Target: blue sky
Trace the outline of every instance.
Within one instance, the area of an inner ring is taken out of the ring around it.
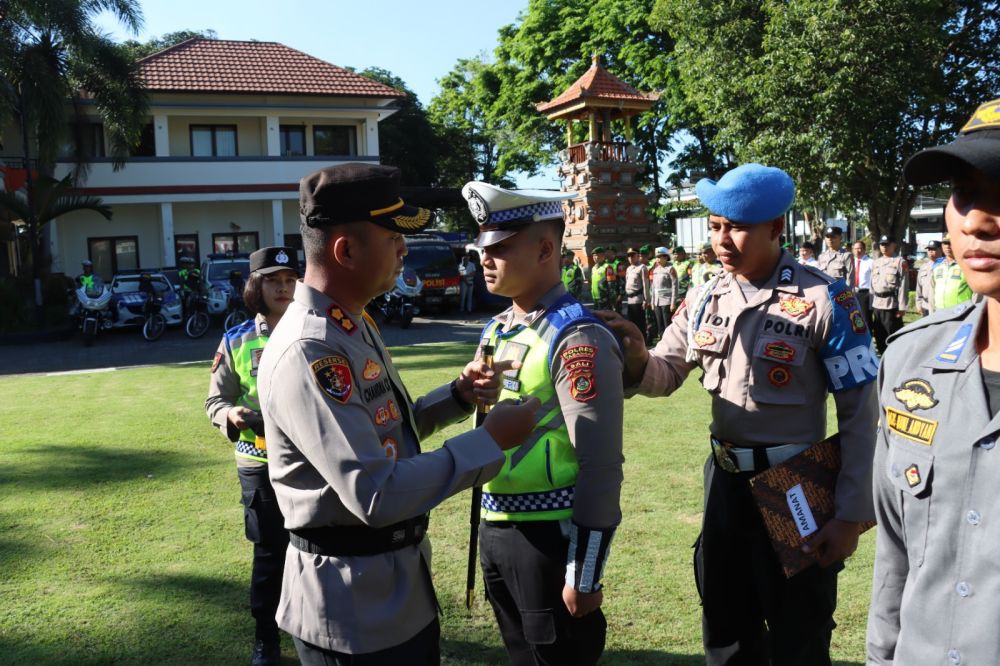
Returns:
[[[519,13],[527,7],[527,0],[382,0],[378,3],[338,0],[287,0],[281,3],[250,0],[140,0],[145,22],[139,36],[130,35],[111,15],[100,16],[99,25],[118,41],[133,38],[143,41],[179,30],[216,30],[220,39],[276,41],[340,66],[349,66],[361,69],[371,66],[384,68],[403,79],[426,107],[438,90],[437,81],[450,71],[458,59],[492,54],[500,27],[515,22]],[[520,187],[557,187],[556,175],[547,169],[537,178],[517,178]]]

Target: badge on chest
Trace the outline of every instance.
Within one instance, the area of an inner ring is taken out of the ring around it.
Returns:
[[[497,360],[504,361],[516,361],[523,364],[529,350],[528,346],[524,344],[515,342],[507,342],[503,347]],[[522,383],[519,378],[520,368],[514,368],[503,373],[502,382],[503,389],[512,392],[520,392]]]

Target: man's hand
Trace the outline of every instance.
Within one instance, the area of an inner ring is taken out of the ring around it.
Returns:
[[[565,605],[570,614],[574,617],[579,618],[583,617],[599,609],[603,600],[603,592],[600,590],[590,593],[584,593],[576,590],[571,586],[565,585],[563,590],[562,597]]]
[[[820,567],[827,567],[850,556],[857,548],[860,532],[860,523],[833,519],[825,525],[802,547],[803,552],[818,555],[818,562]]]
[[[508,360],[495,362],[492,369],[488,368],[484,361],[479,360],[468,363],[462,371],[456,382],[456,389],[465,401],[470,404],[492,404],[496,402],[500,391],[500,377],[508,370],[521,368],[520,361]]]
[[[896,312],[896,317],[900,319],[901,319],[904,317],[905,313],[906,312],[901,310]]]
[[[228,411],[227,415],[227,419],[233,426],[242,431],[250,427],[246,419],[250,417],[259,416],[256,411],[243,406],[235,406]]]
[[[625,374],[629,385],[635,384],[642,378],[649,356],[645,343],[645,335],[630,321],[614,312],[606,311],[596,311],[594,314],[607,324],[623,342],[625,358]]]
[[[505,400],[496,404],[486,417],[482,425],[502,450],[507,450],[520,445],[532,431],[536,422],[536,412],[540,406],[539,398],[532,396],[522,401]]]

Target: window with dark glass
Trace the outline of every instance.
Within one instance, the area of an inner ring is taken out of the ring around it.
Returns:
[[[281,125],[279,129],[280,137],[280,150],[282,156],[303,156],[306,154],[305,141],[305,129],[303,126]]]
[[[135,235],[125,237],[108,237],[88,238],[88,255],[94,266],[94,272],[102,277],[105,281],[110,281],[114,275],[124,271],[137,270],[139,267],[138,239]]]
[[[294,233],[286,233],[284,236],[284,245],[297,251],[300,267],[305,267],[305,259],[303,246],[302,235]]]
[[[143,126],[140,137],[139,144],[133,148],[132,155],[138,157],[155,157],[156,153],[155,148],[155,134],[153,124],[150,123]]]
[[[244,232],[242,233],[221,233],[213,234],[213,253],[249,253],[259,249],[258,232]]]
[[[237,129],[235,125],[190,125],[191,141],[191,156],[221,157],[237,156]]]
[[[200,258],[199,239],[197,234],[178,234],[174,236],[175,254],[175,261],[179,264],[181,257],[190,257],[194,259],[196,264],[200,263]]]
[[[90,158],[98,158],[106,156],[104,140],[103,126],[99,123],[82,122],[69,124],[67,140],[59,149],[60,158],[73,159],[77,157]]]
[[[337,125],[313,126],[314,155],[357,155],[357,135],[355,126]]]

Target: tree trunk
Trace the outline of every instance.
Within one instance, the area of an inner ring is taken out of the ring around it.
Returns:
[[[18,106],[24,163],[26,175],[26,187],[28,218],[25,222],[28,228],[29,238],[31,249],[32,273],[33,277],[36,323],[40,328],[44,321],[44,315],[41,284],[42,280],[44,259],[45,254],[35,212],[34,181],[31,168],[30,157],[30,143],[29,139],[23,88],[19,85],[18,94]]]

